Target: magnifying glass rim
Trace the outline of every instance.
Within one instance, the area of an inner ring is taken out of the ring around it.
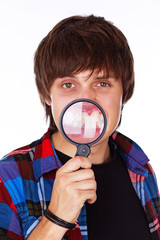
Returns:
[[[89,99],[81,98],[82,99],[77,99],[72,101],[64,107],[64,108],[61,113],[59,123],[60,130],[63,135],[68,141],[76,146],[81,145],[86,145],[90,146],[98,142],[103,136],[106,130],[107,124],[107,120],[106,115],[103,109],[99,104],[94,101]],[[71,106],[76,103],[78,103],[79,102],[87,102],[91,103],[96,106],[100,109],[103,115],[104,121],[104,126],[102,131],[99,137],[93,141],[88,143],[78,143],[70,139],[66,134],[64,130],[62,122],[63,118],[64,115],[67,109]]]

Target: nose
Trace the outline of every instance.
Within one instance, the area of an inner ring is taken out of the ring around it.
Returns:
[[[89,88],[85,87],[87,88],[83,88],[80,93],[79,98],[83,98],[93,100],[95,100],[96,97],[95,92],[93,89]]]

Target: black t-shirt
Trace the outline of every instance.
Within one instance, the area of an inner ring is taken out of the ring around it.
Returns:
[[[149,231],[148,223],[146,215],[139,199],[134,189],[129,176],[128,171],[123,160],[117,152],[112,150],[112,159],[108,163],[97,165],[93,165],[92,168],[95,174],[95,178],[97,182],[97,199],[94,204],[90,204],[86,203],[87,218],[88,238],[90,240],[132,240],[151,240],[151,235]],[[59,158],[63,164],[71,158],[58,151],[56,151]]]

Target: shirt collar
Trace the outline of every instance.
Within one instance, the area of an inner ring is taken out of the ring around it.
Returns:
[[[48,171],[59,169],[62,165],[56,154],[56,152],[54,148],[52,147],[51,142],[51,135],[52,133],[49,129],[44,135],[38,142],[35,147],[35,151],[33,161],[33,168],[35,179],[38,181],[41,176],[45,173],[50,172]]]
[[[147,170],[144,166],[149,160],[145,153],[142,150],[136,143],[122,134],[116,131],[111,135],[111,136],[109,140],[111,144],[113,144],[114,148],[118,151],[124,160],[127,166],[127,168],[139,175],[145,176],[149,175]],[[56,152],[52,144],[51,139],[51,135],[52,133],[49,129],[37,143],[36,141],[35,150],[33,161],[33,167],[35,179],[38,181],[41,176],[45,173],[50,172],[48,171],[59,169],[62,165],[56,154]]]
[[[111,135],[110,140],[111,144],[113,144],[115,148],[120,154],[124,160],[126,164],[128,169],[137,174],[144,176],[148,176],[148,171],[144,166],[149,160],[147,156],[139,146],[138,144],[137,144],[133,141],[119,132],[116,131]]]

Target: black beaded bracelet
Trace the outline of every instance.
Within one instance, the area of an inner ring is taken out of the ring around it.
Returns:
[[[50,210],[46,209],[44,212],[44,216],[49,220],[54,223],[62,227],[69,229],[75,229],[76,225],[76,223],[70,223],[64,220],[63,220],[52,213]]]

